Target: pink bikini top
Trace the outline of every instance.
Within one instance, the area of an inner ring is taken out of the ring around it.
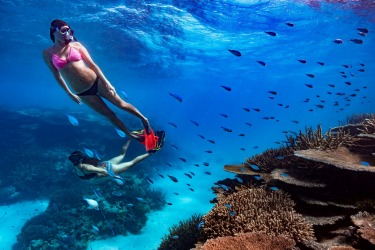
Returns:
[[[79,51],[75,48],[71,46],[70,47],[70,51],[66,59],[62,59],[59,57],[54,53],[52,55],[52,62],[55,67],[59,70],[64,67],[64,66],[70,62],[74,61],[78,61],[82,60],[82,57]]]

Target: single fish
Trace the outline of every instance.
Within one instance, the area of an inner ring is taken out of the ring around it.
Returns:
[[[126,206],[131,207],[135,206],[133,205],[135,204],[129,203],[127,204],[126,205]]]
[[[244,111],[249,112],[250,112],[250,109],[248,108],[243,108]]]
[[[157,174],[162,178],[163,178],[165,177],[161,174]]]
[[[279,190],[277,187],[273,186],[269,188],[271,189],[269,190],[275,191]]]
[[[74,126],[78,126],[79,124],[78,120],[74,117],[70,115],[66,114],[66,116],[67,116],[70,123]]]
[[[296,120],[292,120],[293,123],[298,124],[299,124],[299,121]]]
[[[189,120],[196,126],[199,126],[199,123],[193,120]]]
[[[362,32],[358,31],[360,32],[356,32],[363,37],[365,37],[367,34],[363,32]]]
[[[168,123],[168,124],[175,128],[177,128],[177,125],[175,123],[169,122]]]
[[[277,92],[275,91],[269,91],[267,92],[273,95],[277,95]]]
[[[119,191],[113,191],[111,194],[118,197],[122,197],[123,195],[123,193]]]
[[[236,50],[233,50],[229,49],[228,51],[234,55],[240,57],[242,54],[241,55],[240,51]]]
[[[125,138],[126,136],[126,135],[123,131],[116,128],[115,129],[117,133],[120,137]]]
[[[283,156],[277,156],[276,159],[281,160],[285,159],[284,158]]]
[[[231,87],[226,86],[222,85],[221,86],[221,87],[228,91],[231,91],[232,90]]]
[[[260,169],[257,165],[251,164],[250,163],[250,167],[254,170],[258,171]]]
[[[211,175],[211,172],[207,172],[209,171],[203,173],[206,173],[204,174]]]
[[[198,227],[199,230],[204,224],[204,221],[202,221],[198,224],[197,228]]]
[[[345,82],[345,84],[350,85],[351,85],[351,82]]]
[[[343,44],[343,40],[341,39],[336,39],[332,41],[335,43],[338,44]]]
[[[145,200],[144,199],[140,197],[136,197],[137,200],[141,202]]]
[[[167,164],[167,166],[171,167],[173,166],[169,163],[165,163],[166,166]]]
[[[126,92],[122,90],[120,90],[120,93],[124,100],[125,98],[127,101],[128,97],[128,96]]]
[[[174,235],[170,237],[173,239],[178,239],[179,237],[180,236]]]
[[[232,130],[228,128],[224,127],[220,127],[225,131],[228,132],[232,132]]]
[[[288,22],[285,23],[285,24],[290,27],[294,27],[294,23]]]
[[[370,166],[370,164],[368,162],[362,161],[358,163],[361,165],[366,166]]]
[[[228,186],[227,186],[223,184],[217,184],[226,191],[230,191],[229,190]]]
[[[245,124],[249,126],[252,126],[252,124],[247,122]]]
[[[260,109],[258,108],[253,108],[254,111],[259,112],[260,112]]]
[[[258,63],[263,66],[266,66],[266,63],[262,61],[255,61]]]
[[[236,177],[236,179],[239,183],[243,183],[243,181],[240,177]]]
[[[192,176],[190,174],[184,173],[185,175],[191,179],[192,179]]]
[[[155,183],[149,178],[145,179],[151,184]]]
[[[190,170],[191,175],[195,176],[194,172],[191,172]]]
[[[99,206],[98,202],[92,199],[84,198],[82,199],[85,200],[91,208],[98,210],[99,210]]]
[[[208,150],[204,151],[204,152],[208,153],[212,153],[214,151]]]
[[[94,154],[92,150],[85,148],[83,148],[85,152],[86,155],[90,157],[94,157]]]
[[[349,40],[357,44],[362,44],[363,42],[363,40],[359,39],[351,39]]]
[[[229,213],[231,216],[235,216],[235,212],[233,211],[229,211]]]
[[[204,167],[205,166],[209,166],[209,163],[207,162],[203,162]]]
[[[184,158],[180,157],[179,159],[184,162],[186,162],[188,161]]]
[[[170,206],[173,205],[172,203],[168,202],[165,203]]]
[[[305,75],[311,78],[314,78],[316,76],[313,74],[307,74]]]
[[[366,28],[357,28],[358,31],[362,32],[367,34],[368,33],[368,29]]]
[[[298,59],[299,62],[305,64],[308,62],[304,59]]]
[[[253,176],[256,180],[260,180],[261,178],[262,177],[255,175],[257,176]]]
[[[222,116],[226,118],[228,118],[228,115],[224,114],[219,114]]]
[[[266,31],[265,33],[271,36],[275,37],[277,34],[275,32],[271,31]]]
[[[175,195],[179,195],[179,193],[175,192],[174,193]]]
[[[361,72],[365,72],[365,69],[360,69],[357,71]]]
[[[309,88],[313,88],[313,85],[311,84],[305,84],[305,86],[307,86]]]
[[[92,226],[92,232],[97,233],[95,234],[99,233],[99,228],[93,225]]]
[[[189,191],[190,189],[193,193],[194,191],[194,189],[193,188],[189,188]]]
[[[332,84],[329,84],[327,85],[333,88],[336,86]]]
[[[324,66],[326,64],[323,62],[317,62],[319,65]]]
[[[237,136],[240,136],[242,137],[246,135],[242,133]]]
[[[172,144],[169,145],[174,148],[176,150],[180,149],[176,146],[177,145]]]
[[[173,176],[167,175],[173,182],[178,182],[178,179],[177,178]]]
[[[205,137],[203,135],[197,134],[201,139],[205,139]]]
[[[206,140],[209,142],[213,144],[215,144],[215,141],[213,140]]]
[[[289,176],[287,173],[282,173],[280,176],[285,178]]]
[[[169,92],[169,95],[175,98],[177,101],[182,102],[182,99],[179,95]]]
[[[245,151],[245,148],[240,148],[240,150]]]

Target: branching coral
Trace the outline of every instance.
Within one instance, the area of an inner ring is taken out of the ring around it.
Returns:
[[[198,240],[200,233],[199,228],[200,230],[200,224],[202,220],[202,215],[193,215],[191,218],[185,221],[180,221],[178,225],[176,225],[169,229],[169,234],[166,236],[164,236],[158,250],[169,250],[173,249],[184,250],[190,250]]]
[[[349,143],[355,140],[353,136],[340,129],[336,132],[330,130],[323,134],[322,131],[322,127],[319,125],[315,131],[311,128],[305,128],[305,133],[300,132],[296,137],[291,136],[287,136],[288,144],[289,142],[290,146],[293,150],[320,149],[322,150],[331,149],[336,149],[341,146]]]
[[[375,216],[370,214],[366,212],[359,212],[358,214],[351,216],[352,223],[353,222],[359,229],[358,231],[362,238],[368,241],[373,245],[375,246]]]
[[[281,236],[270,236],[265,234],[259,233],[241,233],[234,236],[219,237],[217,238],[208,240],[199,250],[253,250],[290,250],[294,248],[295,244],[294,240]]]
[[[203,217],[204,223],[202,229],[204,238],[209,239],[224,236],[232,236],[238,233],[257,232],[261,232],[271,236],[285,235],[293,239],[298,242],[302,242],[306,240],[310,240],[314,238],[312,226],[308,223],[298,214],[293,209],[294,203],[286,194],[281,191],[273,192],[269,192],[263,189],[246,189],[232,194],[218,201],[215,207],[207,214]]]

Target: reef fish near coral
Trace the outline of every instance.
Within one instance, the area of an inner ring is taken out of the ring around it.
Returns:
[[[97,201],[92,199],[84,198],[82,199],[85,200],[91,208],[98,210],[99,210],[99,205]]]

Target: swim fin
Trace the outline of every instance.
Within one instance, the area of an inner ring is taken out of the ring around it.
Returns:
[[[150,153],[154,153],[162,148],[164,143],[165,137],[165,132],[163,131],[156,131],[155,134],[156,136],[154,137],[158,137],[158,139],[156,145],[154,149],[147,151]]]

